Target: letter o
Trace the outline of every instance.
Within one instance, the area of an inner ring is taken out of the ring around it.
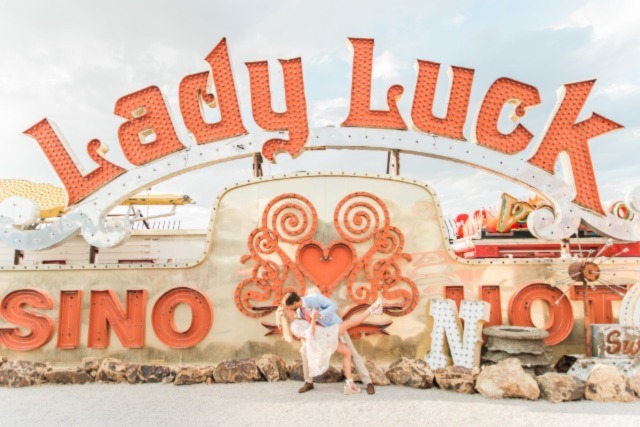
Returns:
[[[547,284],[531,284],[517,291],[511,298],[509,304],[509,317],[511,325],[518,326],[524,326],[535,327],[531,314],[531,309],[535,300],[542,300],[548,304],[549,312],[549,319],[544,328],[550,335],[544,340],[545,344],[550,346],[558,344],[564,340],[572,331],[574,323],[574,317],[571,303],[560,290]]]
[[[186,287],[180,287],[171,290],[163,294],[156,302],[153,308],[152,315],[152,325],[155,333],[158,339],[169,347],[174,348],[181,349],[193,347],[203,340],[209,332],[213,323],[213,311],[211,303],[207,296],[194,289]],[[182,332],[178,331],[174,322],[175,308],[181,304],[185,304],[190,307],[192,314],[192,322],[188,329]]]

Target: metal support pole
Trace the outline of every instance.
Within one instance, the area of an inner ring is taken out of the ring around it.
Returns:
[[[590,307],[588,294],[589,288],[589,283],[598,280],[600,273],[598,266],[592,262],[574,262],[569,266],[568,273],[571,278],[578,282],[582,282],[584,316],[583,320],[585,332],[585,353],[587,357],[591,357],[591,341],[590,318]]]
[[[388,152],[387,165],[387,169],[386,173],[389,174],[398,176],[400,173],[400,157],[399,150],[392,150]]]
[[[582,278],[583,290],[584,317],[585,337],[585,351],[586,357],[591,357],[591,341],[590,318],[590,309],[588,295],[588,283],[586,278]]]
[[[262,165],[263,159],[260,153],[255,153],[253,156],[253,176],[256,177],[261,177],[263,176]]]

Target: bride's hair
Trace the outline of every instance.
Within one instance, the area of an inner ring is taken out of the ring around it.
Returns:
[[[280,329],[285,340],[290,343],[295,342],[290,328],[289,321],[284,310],[284,306],[278,306],[276,313],[276,324]]]

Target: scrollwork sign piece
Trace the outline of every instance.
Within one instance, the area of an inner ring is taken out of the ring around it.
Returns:
[[[404,236],[398,228],[392,226],[388,210],[383,200],[367,192],[356,192],[348,195],[339,202],[334,213],[334,226],[341,239],[326,245],[313,239],[318,225],[317,211],[309,200],[298,194],[283,194],[275,198],[265,207],[259,227],[253,230],[248,239],[249,254],[242,256],[241,263],[254,262],[250,277],[245,279],[237,286],[234,297],[236,305],[241,312],[250,317],[263,317],[273,311],[284,294],[293,291],[302,295],[306,294],[306,280],[317,286],[320,292],[328,297],[345,278],[349,298],[355,305],[370,304],[380,296],[387,302],[384,311],[391,316],[403,316],[414,310],[418,303],[419,293],[415,283],[403,275],[400,264],[402,260],[411,261],[411,256],[403,252]],[[285,249],[287,244],[294,247],[295,262]]]

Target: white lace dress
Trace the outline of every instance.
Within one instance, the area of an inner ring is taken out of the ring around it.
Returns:
[[[297,337],[305,340],[303,345],[306,350],[307,358],[310,374],[313,377],[320,375],[328,370],[331,357],[338,347],[338,342],[339,324],[326,327],[316,326],[314,335],[311,334],[311,326],[306,320],[296,319],[290,325],[291,333]]]

